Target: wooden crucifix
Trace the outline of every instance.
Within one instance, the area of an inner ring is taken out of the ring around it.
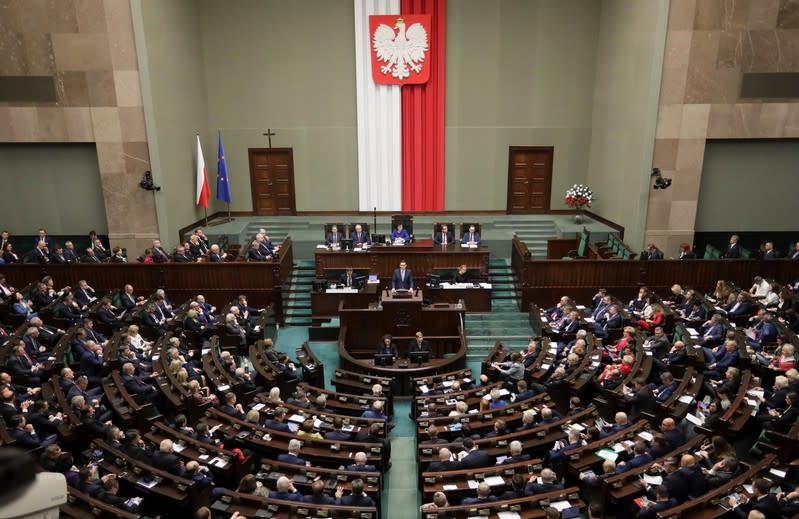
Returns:
[[[270,150],[272,147],[271,138],[276,135],[276,133],[272,132],[271,128],[268,128],[267,132],[262,134],[268,138],[268,143]]]

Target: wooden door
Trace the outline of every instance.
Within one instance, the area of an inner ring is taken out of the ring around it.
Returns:
[[[509,152],[508,193],[507,210],[508,214],[521,214],[544,213],[549,212],[551,191],[552,170],[554,147],[524,147],[510,146]]]
[[[292,215],[296,214],[293,166],[293,156],[291,148],[249,148],[249,158],[251,178],[251,188],[253,200],[253,214],[258,215]]]

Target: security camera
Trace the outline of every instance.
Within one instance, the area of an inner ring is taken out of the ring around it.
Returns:
[[[153,181],[152,173],[148,170],[149,171],[145,171],[142,179],[139,184],[140,188],[150,191],[160,191],[160,186],[155,185]]]

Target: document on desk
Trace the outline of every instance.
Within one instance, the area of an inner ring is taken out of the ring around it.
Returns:
[[[512,511],[499,511],[497,514],[498,519],[521,519],[521,515],[519,513]]]
[[[455,484],[444,484],[443,487],[442,487],[444,491],[453,491],[458,490],[458,486]]]
[[[489,476],[484,479],[485,482],[490,486],[497,486],[504,485],[505,483],[504,479],[500,476]]]
[[[467,482],[469,489],[477,489],[479,485],[479,483],[475,480],[467,480]]]
[[[643,476],[643,480],[646,481],[649,485],[653,486],[657,486],[661,484],[662,484],[663,480],[662,476],[652,475],[645,473],[644,472]]]

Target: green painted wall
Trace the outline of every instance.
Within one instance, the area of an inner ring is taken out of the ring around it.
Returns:
[[[4,183],[8,189],[0,208],[0,220],[3,229],[13,234],[33,235],[42,226],[52,235],[74,234],[83,235],[93,229],[100,234],[108,233],[104,201],[101,189],[99,169],[96,149],[93,144],[0,144],[0,162],[2,166]],[[20,254],[28,251],[33,246],[32,241],[29,247],[15,243]]]
[[[195,205],[196,175],[196,134],[200,134],[210,182],[215,186],[216,143],[209,129],[198,15],[195,0],[131,0],[134,28],[136,38],[152,170],[155,183],[163,189],[155,195],[161,239],[169,246],[176,245],[178,229],[203,217],[203,211]],[[209,205],[209,214],[215,209]]]
[[[203,0],[198,2],[205,80],[208,99],[209,130],[222,129],[233,195],[232,210],[252,210],[247,148],[267,146],[267,139],[262,135],[269,127],[278,134],[271,139],[273,147],[293,147],[297,211],[352,210],[358,207],[353,0],[238,0],[234,2]]]
[[[733,231],[796,231],[796,220],[793,216],[799,184],[797,169],[799,162],[799,140],[750,140],[710,141],[706,143],[695,228],[696,232]]]
[[[585,180],[591,129],[591,112],[600,2],[576,0],[503,0],[497,1],[460,0],[448,2],[447,17],[446,209],[467,209],[506,210],[509,146],[555,146],[551,208],[563,209],[561,195],[571,183]]]
[[[597,198],[591,209],[599,214],[625,226],[625,241],[637,251],[642,245],[648,204],[649,174],[651,170],[669,0],[602,0],[601,7],[594,88],[591,140],[587,179]]]

